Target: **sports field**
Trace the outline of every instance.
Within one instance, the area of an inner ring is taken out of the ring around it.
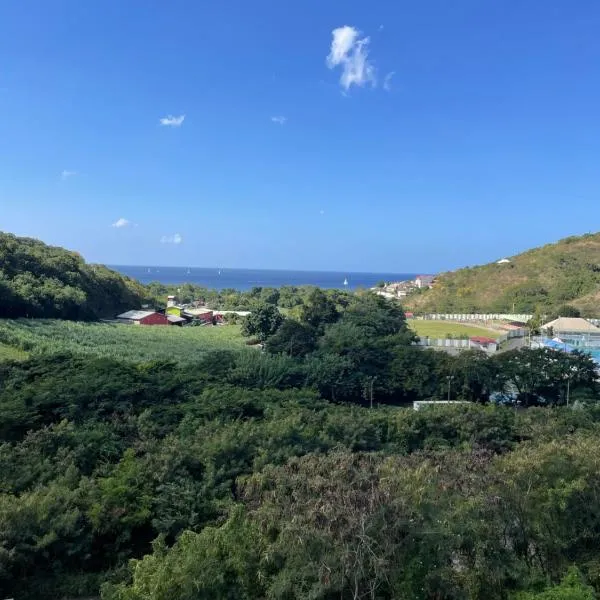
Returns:
[[[246,347],[238,325],[195,327],[151,326],[74,322],[55,320],[20,320],[0,320],[0,358],[25,358],[27,353],[32,354],[66,352],[70,353],[108,357],[130,361],[173,360],[180,362],[193,362],[206,351],[222,349],[241,349]]]
[[[463,324],[455,322],[447,321],[419,320],[410,319],[408,322],[409,327],[420,337],[441,338],[445,338],[449,335],[456,337],[466,336],[470,337],[475,336],[479,336],[491,338],[499,338],[502,332],[490,329]]]

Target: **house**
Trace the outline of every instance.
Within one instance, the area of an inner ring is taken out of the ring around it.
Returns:
[[[118,321],[125,324],[142,325],[168,325],[169,323],[167,316],[158,312],[146,310],[131,310],[117,316]]]
[[[186,315],[192,316],[192,319],[200,321],[207,323],[213,323],[213,311],[205,307],[199,307],[197,308],[188,308],[184,311]]]
[[[420,289],[432,287],[433,281],[434,283],[435,276],[431,275],[420,275],[415,278],[415,283],[416,287]]]
[[[576,318],[560,317],[547,323],[541,327],[542,332],[548,336],[557,339],[560,343],[573,345],[575,348],[600,345],[600,328],[583,318]]]

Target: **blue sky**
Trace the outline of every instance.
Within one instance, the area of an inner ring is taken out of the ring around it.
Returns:
[[[471,0],[282,2],[233,0],[227,2],[128,0],[27,0],[2,3],[0,22],[0,229],[78,250],[89,260],[104,263],[411,272],[441,270],[484,262],[572,234],[597,230],[600,200],[600,4],[597,0],[494,2]]]

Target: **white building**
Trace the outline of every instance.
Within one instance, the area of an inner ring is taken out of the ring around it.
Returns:
[[[416,277],[415,282],[416,287],[420,289],[431,287],[436,276],[430,275],[420,275]]]

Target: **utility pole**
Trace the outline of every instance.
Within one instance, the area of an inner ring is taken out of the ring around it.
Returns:
[[[447,376],[448,386],[448,402],[450,402],[451,392],[451,383],[454,378],[454,376]]]
[[[374,382],[376,378],[377,377],[371,377],[370,380],[370,406],[371,410],[373,407],[374,391]]]
[[[566,403],[567,407],[569,407],[570,393],[570,373],[567,379],[567,388]]]

